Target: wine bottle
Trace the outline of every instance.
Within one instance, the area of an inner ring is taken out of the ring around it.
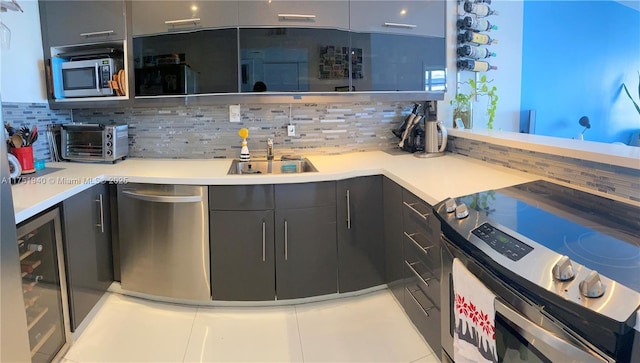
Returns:
[[[458,19],[457,23],[458,29],[466,29],[478,31],[482,32],[483,31],[487,31],[496,30],[499,28],[495,25],[491,24],[488,20],[484,19],[475,19],[470,16],[465,16],[464,18]]]
[[[488,35],[468,30],[458,35],[458,43],[472,43],[480,45],[488,45],[498,43],[498,40],[490,37]]]
[[[36,282],[38,282],[43,279],[43,277],[42,275],[27,274],[23,277],[23,281],[24,280]]]
[[[489,58],[490,57],[495,57],[496,55],[495,53],[491,52],[486,48],[466,44],[461,46],[457,48],[457,53],[459,57],[463,57],[477,59]]]
[[[462,59],[457,61],[457,66],[459,70],[467,70],[477,72],[485,72],[491,70],[497,70],[497,67],[490,65],[487,61],[471,60]]]
[[[482,3],[475,3],[470,1],[466,1],[463,7],[465,12],[477,15],[479,17],[485,17],[491,15],[498,15],[498,12],[492,10],[489,6]]]

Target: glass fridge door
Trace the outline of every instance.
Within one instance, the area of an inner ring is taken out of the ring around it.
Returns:
[[[22,288],[32,362],[51,362],[55,357],[64,353],[68,347],[71,340],[70,336],[67,293],[62,248],[60,219],[58,209],[53,209],[29,220],[18,226],[17,232],[22,281]]]

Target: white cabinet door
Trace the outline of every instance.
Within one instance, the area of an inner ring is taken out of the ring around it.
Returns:
[[[132,36],[196,30],[202,28],[236,27],[238,23],[238,3],[234,1],[162,1],[134,0],[132,4]]]
[[[314,27],[341,29],[348,29],[349,25],[349,2],[345,0],[304,1],[277,0],[265,1],[239,0],[239,26],[266,26],[289,27]]]
[[[350,0],[350,29],[359,32],[372,32],[441,37],[445,37],[445,0],[396,1]]]

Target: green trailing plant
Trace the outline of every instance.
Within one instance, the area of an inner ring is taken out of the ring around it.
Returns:
[[[624,90],[629,98],[633,103],[635,107],[639,114],[640,114],[640,107],[636,101],[634,100],[626,86],[624,82],[622,85]],[[639,78],[638,93],[639,103],[640,101],[640,70],[638,73]]]
[[[488,117],[487,128],[489,129],[493,129],[493,121],[494,123],[497,107],[497,103],[499,98],[497,92],[497,87],[489,84],[494,80],[488,80],[484,73],[477,82],[471,78],[466,82],[462,82],[462,84],[469,84],[470,88],[469,94],[458,91],[454,99],[449,102],[454,108],[454,121],[463,112],[469,109],[469,106],[474,98],[478,96],[487,96],[487,110],[486,112]]]
[[[463,121],[465,128],[470,128],[471,126],[469,122],[471,115],[470,116],[471,108],[471,96],[462,92],[458,92],[455,97],[455,98],[450,101],[450,105],[454,106],[454,112],[453,116],[454,120],[459,119],[463,120]],[[464,121],[467,121],[466,124]]]

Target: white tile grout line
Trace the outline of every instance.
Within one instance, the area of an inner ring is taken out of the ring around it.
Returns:
[[[418,361],[424,358],[428,358],[429,357],[434,356],[434,354],[429,354],[424,356],[423,356],[409,362],[409,363],[413,363]],[[438,361],[440,361],[439,358]]]
[[[196,311],[195,311],[193,319],[192,324],[187,341],[187,344],[185,348],[182,361],[185,362],[186,356],[189,349],[190,344],[193,331],[197,317],[200,307],[196,307]]]
[[[296,319],[296,323],[298,332],[298,335],[300,347],[302,358],[302,362],[304,362],[304,351],[301,337],[301,333],[299,325],[298,317],[297,306],[294,306],[294,310]]]

